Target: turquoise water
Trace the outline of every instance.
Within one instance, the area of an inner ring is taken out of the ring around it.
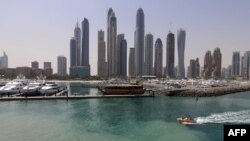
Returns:
[[[14,101],[0,102],[0,141],[119,141],[176,141],[223,141],[223,125],[225,122],[242,123],[250,123],[250,92],[238,93],[238,94],[207,98],[201,98],[196,102],[195,98],[187,98],[167,97],[163,96],[151,98],[130,98],[98,99],[68,100],[30,101]],[[198,119],[199,124],[189,125],[182,125],[176,122],[176,118],[184,114],[187,113]],[[81,91],[90,92],[84,94],[98,94],[98,90],[86,88],[84,90],[72,88],[72,91]]]

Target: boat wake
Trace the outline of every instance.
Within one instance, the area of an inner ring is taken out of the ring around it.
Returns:
[[[210,116],[204,117],[198,117],[195,119],[197,124],[212,123],[238,123],[236,124],[250,123],[250,110],[243,110],[245,111],[232,112],[228,112],[212,114]]]

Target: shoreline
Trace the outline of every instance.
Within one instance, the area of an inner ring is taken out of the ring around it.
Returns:
[[[167,96],[185,97],[209,97],[220,96],[225,95],[232,94],[240,92],[245,92],[250,91],[250,85],[246,85],[244,86],[235,86],[229,87],[231,86],[224,87],[220,87],[202,88],[193,88],[187,89],[183,91],[172,92],[170,91],[164,94]]]

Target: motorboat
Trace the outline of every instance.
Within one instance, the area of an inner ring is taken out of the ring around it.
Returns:
[[[196,120],[194,118],[190,117],[180,117],[176,119],[178,120],[177,121],[182,124],[192,124],[196,123]]]
[[[23,89],[24,86],[22,82],[11,81],[13,82],[9,82],[4,86],[0,87],[0,94],[3,95],[10,95],[20,93],[24,90]]]
[[[30,82],[32,83],[27,83],[29,84],[24,87],[23,88],[23,92],[25,96],[37,96],[41,95],[41,90],[40,92],[41,88],[45,85],[43,83],[37,82]]]

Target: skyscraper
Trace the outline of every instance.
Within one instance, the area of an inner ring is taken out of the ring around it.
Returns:
[[[244,70],[243,68],[244,64],[244,54],[241,58],[241,75],[243,78]]]
[[[8,57],[6,53],[4,52],[3,51],[3,56],[0,57],[0,68],[8,68]]]
[[[135,49],[134,48],[130,48],[129,53],[129,75],[130,77],[134,77],[135,75]]]
[[[74,67],[77,66],[77,41],[75,37],[72,37],[70,41],[70,67]]]
[[[146,33],[145,40],[145,63],[144,70],[145,70],[144,74],[147,75],[153,75],[153,35],[149,33],[147,35]]]
[[[232,63],[232,75],[235,76],[239,76],[240,74],[240,52],[236,51],[238,52],[233,52]]]
[[[211,51],[207,51],[204,58],[204,70],[203,74],[204,72],[203,76],[206,78],[207,78],[211,77],[213,69],[212,66],[212,56]]]
[[[199,60],[197,57],[196,59],[192,59],[190,60],[189,71],[189,77],[192,78],[198,78],[200,74],[200,67]]]
[[[198,77],[200,77],[200,69],[201,71],[200,67],[199,58],[196,58],[195,63],[195,75],[196,79]]]
[[[248,51],[244,53],[244,57],[243,68],[243,78],[245,79],[249,79],[250,77],[250,51]]]
[[[81,66],[90,66],[89,63],[89,23],[87,19],[85,17],[84,20],[82,22],[82,42],[81,57]]]
[[[122,61],[122,56],[121,58],[122,54],[122,42],[124,39],[124,34],[118,34],[116,38],[116,47],[117,53],[116,57],[118,58],[114,58],[117,60],[117,64],[116,67],[118,68],[115,68],[116,76],[121,76],[121,73],[122,69],[121,71],[122,67],[121,69]]]
[[[167,36],[166,54],[166,76],[172,78],[176,77],[175,76],[175,70],[174,66],[175,60],[175,38],[174,34],[170,32]]]
[[[142,76],[144,71],[144,27],[144,13],[141,7],[137,11],[136,19],[136,23],[135,40],[135,75],[138,76]]]
[[[77,20],[76,26],[74,30],[74,36],[76,40],[76,66],[80,66],[81,62],[81,29],[80,29],[78,21]]]
[[[178,77],[181,78],[185,78],[185,68],[184,61],[185,43],[186,35],[186,31],[182,29],[180,29],[177,31],[177,35],[178,51]]]
[[[213,55],[212,59],[213,57],[212,62],[213,69],[212,76],[216,78],[222,77],[221,76],[221,68],[222,56],[219,48],[216,48],[213,53]]]
[[[104,38],[104,31],[100,30],[99,32],[98,30],[98,61],[97,68],[98,66],[97,73],[98,71],[98,76],[102,77],[106,76],[107,70],[106,63],[105,59],[106,61],[106,50]]]
[[[32,62],[31,63],[31,67],[37,69],[39,68],[39,62],[35,61],[34,61]]]
[[[163,47],[161,39],[158,38],[155,43],[155,56],[154,69],[155,71],[154,72],[156,77],[161,78],[163,73],[162,70],[163,72]]]
[[[58,56],[57,59],[57,74],[61,76],[66,76],[67,74],[67,60],[65,56]]]
[[[117,55],[117,76],[124,78],[127,76],[127,43],[125,39],[124,38],[124,34],[119,34],[117,37],[117,52],[118,50]]]
[[[114,76],[116,75],[117,63],[117,52],[116,45],[117,27],[117,23],[115,14],[112,9],[111,7],[108,12],[107,21],[107,44],[108,66],[108,75],[109,77]]]

